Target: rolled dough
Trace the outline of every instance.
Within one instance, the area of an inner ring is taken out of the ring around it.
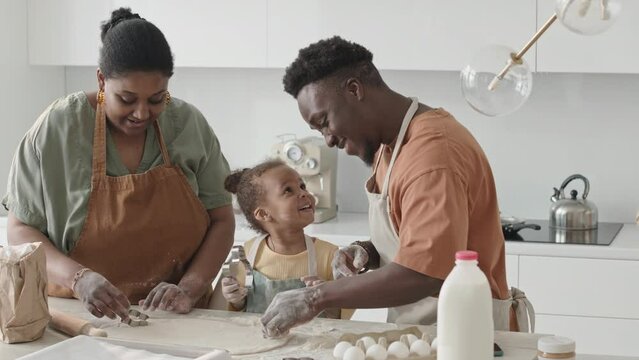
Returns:
[[[130,340],[156,344],[177,344],[225,349],[233,355],[245,355],[262,353],[276,349],[286,345],[290,337],[278,339],[265,339],[262,334],[261,325],[258,318],[236,318],[222,319],[186,318],[157,318],[152,315],[148,322],[148,326],[135,328],[124,324],[111,322],[97,325],[108,332],[108,337],[114,339]]]

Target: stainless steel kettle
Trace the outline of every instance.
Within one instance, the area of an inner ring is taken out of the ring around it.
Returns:
[[[586,200],[590,186],[587,178],[580,174],[576,174],[570,176],[564,181],[559,189],[554,188],[554,193],[551,197],[552,204],[550,210],[550,228],[560,230],[589,230],[596,229],[598,225],[598,212],[597,208],[593,202]],[[577,198],[578,193],[575,189],[571,191],[570,198],[566,198],[564,192],[567,185],[574,179],[579,179],[583,180],[585,187],[581,199]]]

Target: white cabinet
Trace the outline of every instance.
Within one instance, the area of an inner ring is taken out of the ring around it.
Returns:
[[[84,65],[97,66],[98,52],[100,44],[100,24],[110,17],[110,13],[113,7],[112,1],[58,0],[54,1],[38,0],[28,0],[28,36],[29,64],[34,65],[70,65],[75,66]]]
[[[336,0],[268,0],[268,67],[286,67],[296,58],[299,49],[324,38],[338,35],[367,47],[374,55],[374,63],[381,69],[430,70],[460,70],[466,65],[477,48],[491,43],[506,44],[515,47],[524,42],[535,30],[535,0],[485,0],[481,1],[459,0],[415,0],[381,1],[357,0],[346,1]],[[534,56],[527,61],[534,67]]]
[[[639,73],[639,51],[635,45],[637,35],[639,35],[639,24],[636,20],[639,16],[639,1],[633,0],[621,0],[622,6],[621,15],[611,28],[600,34],[592,36],[587,36],[574,33],[566,28],[558,21],[541,37],[537,44],[537,71],[544,72],[572,72],[595,73]],[[539,27],[555,12],[554,5],[556,1],[538,0],[538,13]]]
[[[266,1],[260,0],[140,0],[118,0],[114,2],[116,7],[129,6],[163,31],[175,57],[175,65],[181,67],[223,67],[262,68],[266,66],[266,28]]]
[[[639,261],[531,256],[520,255],[519,260],[519,285],[531,301],[537,313],[538,322],[536,332],[564,335],[575,339],[580,352],[614,355],[639,356],[639,347],[636,343],[636,338],[639,333],[639,307],[636,300],[639,296]]]
[[[100,44],[100,23],[107,19],[114,8],[127,5],[164,31],[175,56],[176,67],[284,68],[296,58],[299,49],[319,40],[337,35],[362,44],[374,53],[374,63],[381,69],[458,71],[466,65],[479,48],[492,44],[504,44],[518,51],[534,33],[554,12],[554,0],[486,0],[482,1],[460,0],[399,0],[395,1],[339,0],[120,0],[88,1],[84,0],[28,0],[28,22],[29,60],[32,65],[96,66]],[[557,21],[542,37],[525,58],[530,66],[540,72],[639,73],[639,50],[632,43],[632,36],[639,34],[639,22],[632,21],[639,16],[639,1],[622,0],[622,14],[612,28],[602,34],[591,36],[576,35]]]
[[[616,318],[639,319],[639,307],[637,303],[639,292],[639,261],[550,257],[520,256],[519,266],[519,284],[533,302],[537,312],[545,314],[600,317]]]
[[[535,30],[535,0],[485,0],[480,2],[468,0],[401,0],[397,1],[335,0],[110,0],[95,1],[76,0],[28,0],[30,63],[34,65],[73,65],[96,66],[100,44],[99,27],[101,22],[109,18],[111,10],[121,6],[128,6],[156,25],[164,32],[175,55],[176,67],[286,67],[296,58],[299,49],[319,40],[336,34],[360,43],[373,51],[375,64],[381,69],[432,70],[460,70],[479,47],[493,43],[520,46]],[[534,56],[528,59],[534,67]]]
[[[266,67],[266,2],[258,0],[181,0],[105,0],[97,1],[75,0],[59,0],[55,1],[29,0],[28,14],[29,18],[29,62],[34,65],[72,65],[97,66],[98,50],[101,45],[99,27],[101,23],[109,18],[112,10],[122,6],[128,7],[160,28],[165,35],[174,53],[176,66],[185,67]]]
[[[636,339],[639,334],[639,320],[565,316],[536,314],[536,333],[554,334],[568,337],[576,341],[576,351],[581,354],[595,354],[623,356],[639,356],[639,346]]]

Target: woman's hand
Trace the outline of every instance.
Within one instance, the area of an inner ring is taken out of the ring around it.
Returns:
[[[117,288],[108,281],[105,277],[98,273],[93,271],[87,271],[76,282],[73,290],[75,294],[82,302],[87,310],[99,318],[106,316],[114,320],[118,315],[123,321],[129,318],[128,312],[130,304],[126,296]]]
[[[161,310],[170,311],[182,314],[190,312],[194,306],[194,302],[185,290],[174,284],[162,282],[152,289],[145,300],[140,300],[139,305],[143,307],[143,311],[149,309],[153,311],[157,309]]]
[[[247,290],[246,288],[240,285],[236,278],[232,277],[225,277],[221,279],[222,289],[222,293],[225,299],[236,309],[243,309],[246,304]]]

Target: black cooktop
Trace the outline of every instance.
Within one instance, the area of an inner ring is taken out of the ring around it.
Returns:
[[[602,245],[606,246],[610,244],[623,226],[623,223],[617,223],[599,222],[596,230],[574,230],[570,231],[550,229],[548,220],[526,220],[525,224],[537,224],[541,227],[540,231],[529,228],[520,229],[516,234],[510,234],[506,236],[506,241],[516,241],[546,243],[576,244],[589,245]]]

